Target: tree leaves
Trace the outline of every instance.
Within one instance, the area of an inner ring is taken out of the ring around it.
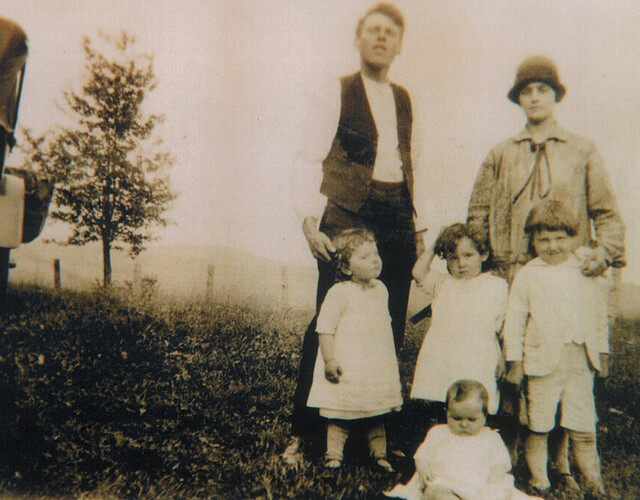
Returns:
[[[50,216],[72,226],[72,233],[67,242],[76,246],[101,239],[103,247],[104,285],[111,282],[110,251],[121,243],[127,245],[131,257],[138,255],[153,238],[152,227],[166,226],[165,211],[176,196],[171,190],[167,170],[174,162],[173,155],[161,149],[162,141],[153,137],[154,128],[163,121],[162,115],[144,113],[144,100],[156,85],[151,56],[132,53],[134,38],[123,31],[115,40],[102,34],[99,41],[106,43],[109,57],[95,47],[87,36],[83,42],[86,64],[86,73],[80,90],[64,91],[65,110],[76,124],[65,127],[59,126],[52,132],[36,137],[26,130],[25,163],[51,174],[56,180],[55,207]]]

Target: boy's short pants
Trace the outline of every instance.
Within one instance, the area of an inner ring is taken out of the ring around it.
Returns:
[[[561,358],[563,362],[550,374],[543,376],[529,376],[527,384],[527,396],[529,429],[535,432],[544,433],[548,432],[555,427],[557,411],[560,411],[560,426],[573,431],[596,433],[596,421],[595,402],[593,391],[594,370],[590,367],[585,346],[573,343],[564,345]]]

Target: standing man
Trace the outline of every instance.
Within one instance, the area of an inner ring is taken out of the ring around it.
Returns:
[[[342,230],[354,227],[369,228],[375,235],[383,264],[380,279],[389,290],[389,305],[396,352],[400,350],[403,339],[411,280],[411,271],[421,244],[423,227],[417,214],[419,196],[414,194],[414,181],[418,163],[412,160],[413,112],[410,97],[405,89],[389,81],[388,74],[391,65],[401,50],[404,27],[404,16],[394,5],[381,3],[373,7],[358,21],[355,44],[360,54],[360,71],[342,78],[327,90],[330,96],[326,99],[313,95],[312,112],[308,118],[311,127],[300,155],[294,190],[294,206],[310,249],[318,264],[317,311],[334,280],[335,269],[332,263],[333,246],[330,240]],[[295,463],[300,459],[299,446],[301,437],[311,437],[319,425],[317,410],[306,408],[318,347],[315,317],[305,333],[292,417],[292,439],[282,457],[286,462]],[[310,186],[318,189],[321,197],[308,191]]]
[[[591,140],[568,132],[557,123],[554,115],[556,103],[560,102],[566,93],[566,88],[561,82],[556,64],[546,56],[536,55],[526,58],[517,69],[515,81],[507,96],[512,102],[521,106],[527,120],[525,128],[516,135],[494,147],[485,158],[475,181],[468,209],[468,221],[484,225],[489,235],[495,273],[511,282],[518,269],[533,258],[529,245],[529,237],[524,230],[527,217],[532,208],[542,200],[560,200],[579,222],[572,251],[578,247],[595,246],[583,263],[582,271],[585,276],[600,276],[608,267],[619,268],[625,267],[624,225],[603,159]],[[577,487],[569,471],[566,435],[553,437],[557,447],[554,466],[569,488]],[[510,370],[505,379],[507,383],[503,389],[503,402],[512,401],[522,377]],[[516,422],[498,424],[514,460],[517,437],[511,430],[516,429]]]

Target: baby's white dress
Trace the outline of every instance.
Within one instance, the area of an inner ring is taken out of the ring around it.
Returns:
[[[488,485],[488,479],[493,466],[501,466],[510,471],[511,463],[508,452],[501,438],[497,432],[485,426],[478,434],[471,436],[459,436],[452,433],[446,424],[432,426],[413,458],[428,461],[432,468],[433,476],[430,485],[440,485],[451,489],[464,500],[495,500],[507,498],[518,499],[532,498],[514,488],[513,475],[507,474],[501,484]],[[421,500],[421,481],[416,472],[407,485],[400,484],[388,492],[383,492],[386,496],[411,500]]]
[[[416,364],[410,398],[446,402],[446,390],[458,379],[470,379],[480,381],[489,392],[489,413],[493,414],[497,411],[499,400],[495,374],[500,354],[500,349],[497,334],[501,329],[504,318],[508,293],[508,286],[506,281],[489,273],[483,273],[471,279],[457,279],[446,273],[431,270],[421,288],[432,301],[432,320],[430,328],[425,334]]]
[[[352,419],[384,414],[402,405],[401,386],[388,306],[388,292],[382,281],[376,280],[373,286],[365,288],[351,281],[338,282],[329,290],[319,312],[316,331],[335,335],[335,358],[343,372],[337,385],[325,380],[324,363],[320,349],[316,360],[312,385],[307,406],[320,408],[320,414],[330,418]]]

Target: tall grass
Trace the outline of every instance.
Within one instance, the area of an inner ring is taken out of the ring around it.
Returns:
[[[410,473],[410,468],[389,476],[374,471],[356,455],[339,473],[325,471],[319,463],[307,460],[299,470],[284,468],[278,459],[289,433],[290,396],[293,392],[302,333],[312,313],[299,310],[276,311],[251,304],[221,305],[198,300],[182,301],[159,295],[152,287],[136,295],[126,289],[98,290],[89,293],[57,292],[36,288],[11,289],[6,310],[0,321],[0,495],[99,498],[371,498]],[[613,367],[611,376],[598,390],[600,425],[599,443],[608,488],[614,498],[639,498],[640,432],[637,416],[640,412],[638,322],[620,321],[613,332]],[[401,358],[401,373],[406,391],[422,334],[411,328]],[[395,420],[396,434],[411,434],[417,410],[409,404]]]

